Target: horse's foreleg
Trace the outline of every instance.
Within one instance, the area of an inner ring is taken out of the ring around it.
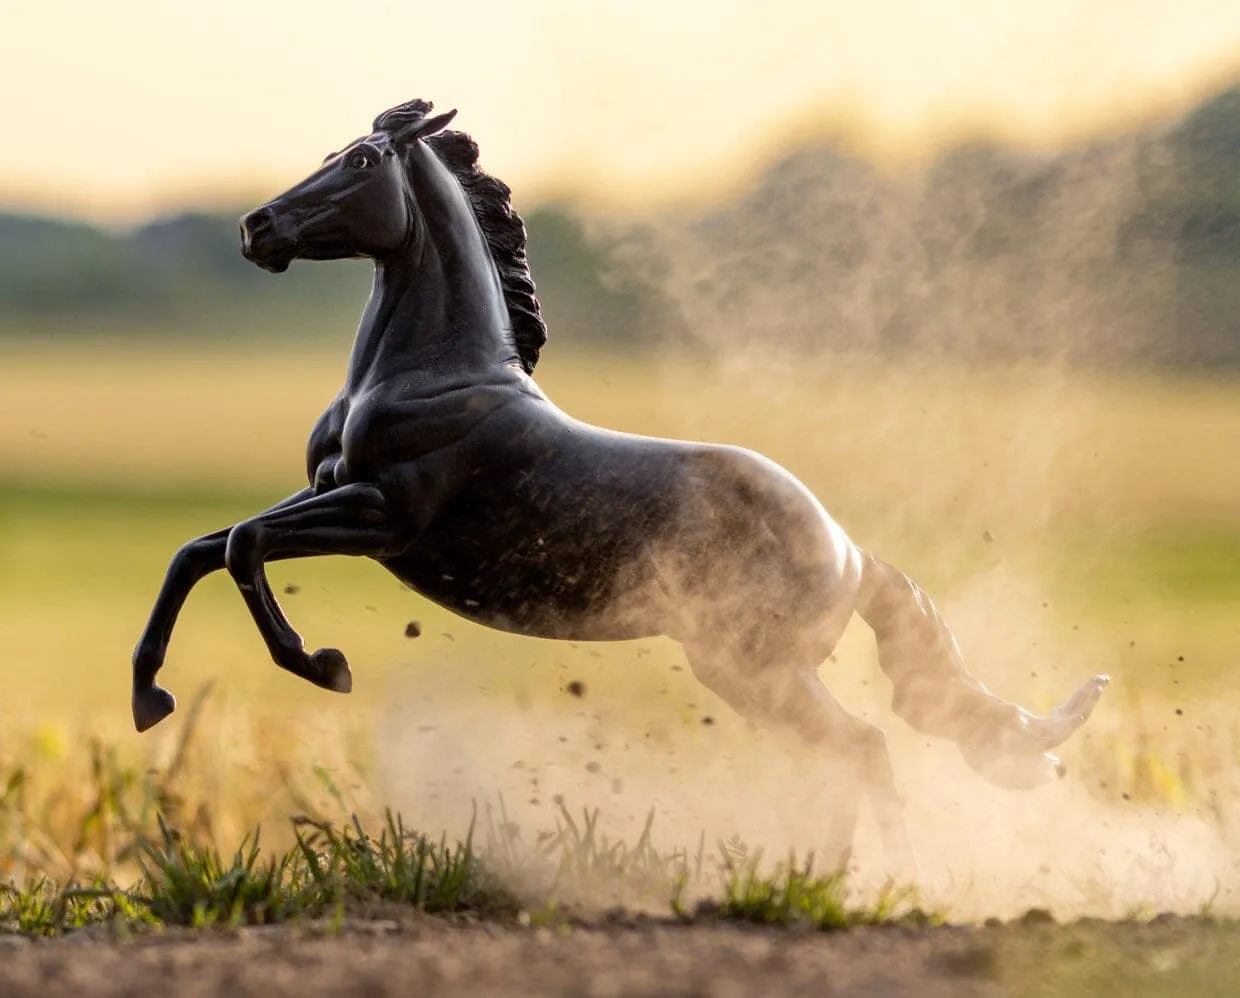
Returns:
[[[175,697],[154,684],[155,677],[162,666],[176,621],[192,588],[205,576],[225,567],[225,555],[228,536],[233,528],[229,527],[189,541],[178,550],[171,561],[144,630],[133,653],[133,709],[135,724],[140,732],[147,729],[172,712],[175,706]],[[287,498],[267,512],[278,510],[300,502],[313,495],[313,489],[307,488]]]
[[[263,566],[266,560],[333,555],[384,557],[400,553],[408,539],[407,531],[390,524],[386,502],[377,486],[355,483],[307,499],[292,506],[258,516],[234,526],[226,543],[225,564],[239,589],[276,664],[318,686],[338,692],[349,692],[352,681],[346,657],[336,649],[326,648],[307,654],[301,638],[289,623],[271,591]]]

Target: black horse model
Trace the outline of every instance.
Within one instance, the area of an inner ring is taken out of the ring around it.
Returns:
[[[802,483],[769,459],[736,447],[639,437],[587,425],[556,408],[530,377],[547,336],[525,256],[525,225],[510,206],[508,186],[479,170],[476,144],[464,133],[444,130],[456,112],[431,117],[432,105],[416,99],[379,115],[370,134],[327,158],[314,174],[242,219],[243,254],[268,271],[282,273],[294,259],[373,258],[375,283],[357,332],[344,386],[314,426],[307,448],[308,486],[266,512],[183,545],[173,559],[133,659],[132,710],[137,729],[147,730],[174,710],[175,698],[155,683],[178,614],[191,588],[206,574],[227,567],[277,665],[325,689],[348,693],[353,680],[344,655],[330,648],[308,653],[274,597],[263,567],[269,561],[331,554],[372,557],[423,596],[473,621],[516,634],[583,641],[667,635],[681,643],[696,677],[740,714],[762,727],[788,730],[850,764],[870,794],[890,848],[901,847],[904,824],[884,732],[842,710],[817,674],[855,611],[875,631],[881,667],[893,683],[895,712],[917,730],[955,741],[969,764],[993,782],[1013,789],[1037,786],[1062,770],[1050,749],[1067,739],[1089,716],[1108,679],[1095,676],[1052,714],[1034,715],[993,695],[966,670],[955,641],[930,600],[904,573],[856,547]]]

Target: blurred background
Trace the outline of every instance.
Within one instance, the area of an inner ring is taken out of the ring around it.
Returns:
[[[432,100],[480,143],[483,166],[512,185],[551,338],[535,377],[569,413],[616,429],[739,444],[767,453],[803,479],[858,542],[905,569],[936,597],[976,674],[1003,696],[1046,710],[1094,671],[1115,679],[1087,731],[1064,749],[1071,775],[1050,797],[990,795],[946,748],[915,738],[891,714],[869,631],[855,622],[824,678],[846,704],[889,729],[931,877],[962,910],[1000,904],[975,883],[1001,883],[1003,903],[1035,902],[1081,909],[1234,902],[1240,823],[1235,663],[1240,629],[1240,6],[1194,0],[987,2],[749,3],[475,3],[457,10],[393,3],[218,3],[196,8],[147,0],[98,5],[59,0],[4,12],[0,28],[0,493],[0,640],[7,683],[0,701],[0,863],[106,867],[115,812],[161,805],[217,835],[301,810],[398,806],[432,829],[453,825],[500,792],[536,826],[559,797],[600,806],[621,826],[654,808],[668,837],[696,841],[701,826],[810,846],[816,826],[771,760],[734,783],[753,758],[743,726],[689,678],[670,641],[577,647],[493,634],[443,614],[370,564],[341,558],[271,566],[283,604],[310,644],[343,647],[355,667],[355,693],[346,700],[307,687],[273,667],[231,582],[209,577],[190,598],[163,674],[182,707],[165,726],[139,738],[128,721],[129,658],[169,559],[183,541],[249,515],[302,486],[304,437],[338,387],[370,278],[366,263],[299,264],[275,278],[240,257],[237,220],[368,129],[378,111],[416,96]]]

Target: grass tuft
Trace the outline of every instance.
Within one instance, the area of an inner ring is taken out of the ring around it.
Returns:
[[[784,926],[807,926],[820,930],[840,930],[862,925],[876,925],[896,922],[912,925],[938,924],[942,917],[925,913],[916,905],[917,895],[913,887],[899,888],[889,884],[870,905],[854,906],[849,904],[846,872],[815,873],[812,853],[800,864],[794,855],[769,873],[763,872],[760,851],[750,856],[730,843],[720,845],[723,886],[722,899],[698,904],[697,913],[725,920]]]
[[[473,847],[473,822],[464,841],[452,847],[443,836],[437,841],[405,827],[402,818],[387,811],[385,826],[377,838],[369,835],[355,815],[350,826],[338,830],[329,823],[306,818],[298,819],[297,855],[311,879],[326,896],[354,902],[380,901],[407,904],[429,914],[468,911],[491,915],[516,914],[520,903],[478,859]]]
[[[649,812],[638,840],[633,846],[607,836],[599,828],[600,811],[583,810],[580,824],[575,820],[562,801],[556,801],[559,812],[554,831],[539,836],[542,855],[554,862],[556,867],[549,894],[570,904],[575,901],[588,902],[605,895],[619,903],[650,902],[666,903],[674,892],[674,885],[687,875],[687,856],[681,850],[663,854],[655,848],[652,838],[654,811]]]
[[[41,878],[23,889],[10,885],[0,885],[0,931],[40,937],[58,935],[93,925],[112,924],[125,928],[149,923],[152,919],[142,905],[117,888],[98,880],[88,886],[61,887],[46,878]]]
[[[295,917],[321,915],[329,900],[320,881],[310,875],[294,851],[262,858],[259,833],[245,839],[227,864],[216,848],[196,845],[168,827],[161,817],[162,842],[156,843],[141,839],[143,881],[141,892],[133,896],[158,923],[195,927],[273,924]]]

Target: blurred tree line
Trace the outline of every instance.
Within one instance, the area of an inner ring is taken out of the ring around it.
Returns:
[[[594,348],[633,349],[666,339],[716,349],[776,343],[800,349],[917,350],[991,356],[1050,356],[1179,365],[1240,365],[1240,86],[1219,94],[1172,124],[1084,143],[1054,156],[1034,157],[984,143],[953,149],[911,176],[893,177],[828,145],[791,152],[772,166],[750,189],[705,210],[670,212],[626,226],[589,219],[560,204],[527,209],[528,253],[553,338]],[[0,334],[124,329],[185,336],[336,335],[353,328],[369,286],[369,264],[297,265],[277,280],[245,261],[239,252],[238,211],[227,216],[184,212],[123,233],[46,218],[0,214]]]
[[[239,210],[234,214],[183,213],[160,219],[129,232],[116,232],[56,219],[0,213],[0,335],[30,332],[132,331],[175,336],[336,335],[355,326],[370,287],[371,267],[367,261],[345,261],[330,265],[298,263],[277,278],[260,270],[240,255]],[[596,341],[632,345],[640,342],[643,330],[662,327],[667,302],[650,288],[639,286],[610,265],[606,240],[586,235],[583,221],[565,209],[547,205],[525,216],[540,295],[550,323],[579,329]]]

